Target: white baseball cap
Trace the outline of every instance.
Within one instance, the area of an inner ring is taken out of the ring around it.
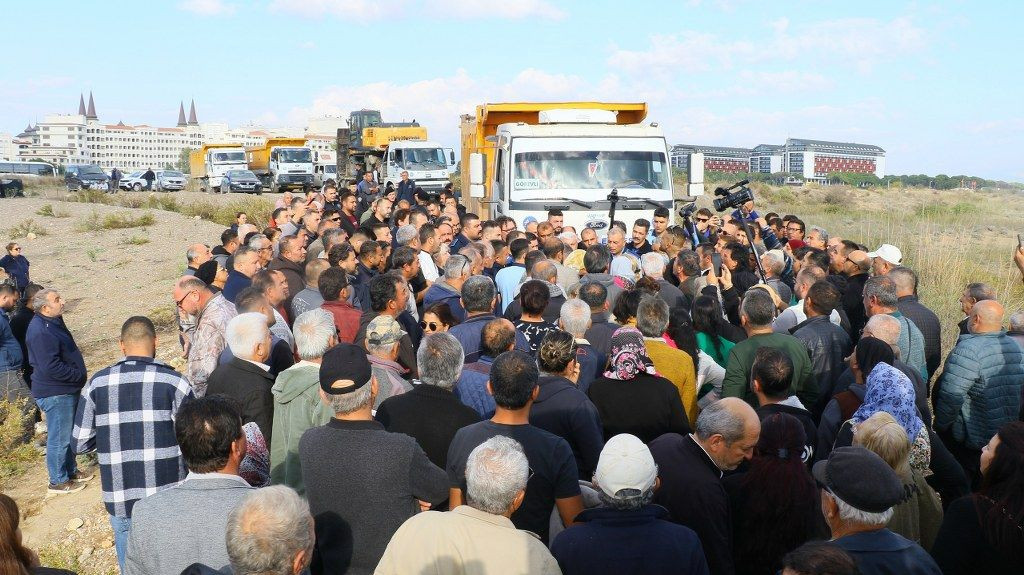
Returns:
[[[636,436],[629,434],[619,434],[608,440],[601,453],[593,479],[606,495],[614,497],[617,492],[623,489],[634,489],[644,492],[653,486],[657,478],[657,466],[647,446]]]
[[[895,265],[901,265],[902,254],[900,249],[890,244],[882,244],[878,249],[873,252],[869,252],[867,256],[872,258],[879,257],[888,262]]]

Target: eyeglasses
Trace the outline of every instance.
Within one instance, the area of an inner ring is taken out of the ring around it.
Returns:
[[[432,331],[436,331],[440,328],[442,324],[439,324],[435,322],[428,322],[422,321],[418,323],[422,329]]]
[[[701,223],[707,222],[711,219],[710,218],[703,218],[697,218],[697,221]]]
[[[189,290],[189,291],[185,293],[181,299],[176,301],[176,306],[177,308],[181,308],[181,306],[184,300],[196,290]]]

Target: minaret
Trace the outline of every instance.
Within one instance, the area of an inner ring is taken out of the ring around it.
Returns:
[[[179,111],[177,125],[178,127],[182,127],[186,126],[186,121],[185,114],[183,106],[183,101],[179,103]]]
[[[87,111],[86,118],[90,120],[97,120],[98,118],[95,108],[93,96],[92,92],[90,92],[90,98],[88,103],[88,107]]]
[[[80,102],[78,110],[78,115],[85,116],[86,114],[86,109],[84,100],[84,96],[80,93]]]
[[[191,100],[189,116],[188,121],[188,125],[198,125],[194,100]]]

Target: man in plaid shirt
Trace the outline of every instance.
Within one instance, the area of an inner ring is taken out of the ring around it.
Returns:
[[[181,405],[194,397],[189,382],[170,367],[154,359],[156,348],[155,326],[147,317],[133,316],[124,323],[121,332],[120,345],[124,359],[96,373],[83,389],[78,404],[73,433],[76,452],[98,451],[103,498],[114,534],[117,556],[123,572],[125,551],[133,504],[138,500],[183,480],[187,472],[175,435],[174,419]]]

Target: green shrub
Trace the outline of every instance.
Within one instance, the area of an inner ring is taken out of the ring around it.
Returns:
[[[37,223],[32,219],[26,219],[9,229],[9,235],[11,239],[16,239],[24,237],[28,237],[29,234],[33,234],[36,236],[45,236],[49,234],[44,227]]]
[[[131,245],[135,246],[144,245],[150,242],[150,241],[147,237],[138,235],[134,235],[126,239],[122,242],[126,245]]]
[[[79,223],[77,227],[78,231],[99,231],[115,229],[121,229],[150,226],[155,223],[155,217],[150,213],[145,213],[137,217],[133,217],[130,213],[116,213],[103,216],[94,211]]]
[[[70,213],[68,211],[61,208],[54,208],[52,204],[45,204],[35,212],[37,215],[49,217],[62,218],[70,217]]]

